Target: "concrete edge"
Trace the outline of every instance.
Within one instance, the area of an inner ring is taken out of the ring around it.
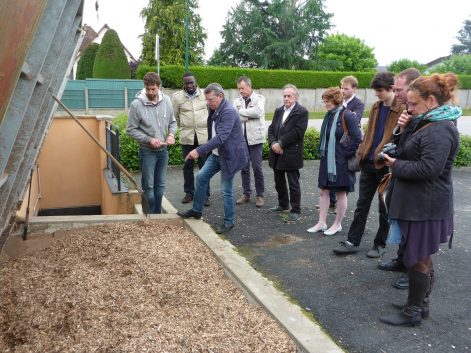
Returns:
[[[81,228],[89,226],[111,223],[122,222],[142,221],[149,220],[162,220],[181,219],[175,214],[152,214],[147,217],[141,214],[121,214],[117,215],[95,215],[73,216],[37,216],[29,218],[29,233],[52,233],[59,230]]]
[[[291,303],[282,293],[275,289],[272,283],[258,272],[248,263],[246,259],[237,253],[234,246],[229,242],[220,238],[210,227],[208,224],[200,220],[185,219],[184,223],[186,227],[202,240],[214,254],[231,278],[244,292],[251,299],[263,307],[288,333],[302,352],[317,353],[333,353],[344,352],[344,350],[340,347],[324,332],[320,326],[306,317],[299,306]]]

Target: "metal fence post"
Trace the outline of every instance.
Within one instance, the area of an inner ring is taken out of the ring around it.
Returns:
[[[124,87],[124,100],[125,100],[124,104],[126,115],[128,112],[128,91],[127,87]]]
[[[89,113],[89,100],[88,89],[86,86],[84,89],[85,106],[85,114],[88,115]]]

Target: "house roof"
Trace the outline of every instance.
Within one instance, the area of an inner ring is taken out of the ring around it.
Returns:
[[[440,57],[430,62],[425,64],[428,67],[426,68],[430,68],[436,65],[441,63],[446,60],[447,60],[452,56],[450,55],[446,56]]]
[[[86,32],[85,33],[83,40],[77,55],[77,60],[79,59],[83,52],[88,46],[94,42],[96,38],[102,38],[106,32],[106,31],[110,29],[110,27],[106,24],[103,25],[101,29],[97,32],[90,26],[84,24],[82,29]],[[126,54],[130,59],[132,62],[136,63],[137,61],[128,49],[123,45],[123,47]]]
[[[93,29],[93,28],[85,24],[84,23],[83,29],[85,32],[85,34],[78,53],[79,57],[83,52],[98,36],[98,35]]]

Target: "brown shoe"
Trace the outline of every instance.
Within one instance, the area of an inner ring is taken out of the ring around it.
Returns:
[[[264,206],[265,202],[264,203],[264,198],[262,196],[258,196],[256,199],[256,207],[260,207]]]
[[[186,194],[184,198],[183,198],[181,202],[184,204],[188,203],[192,201],[193,201],[193,195],[191,194]]]
[[[236,201],[236,205],[240,205],[248,203],[250,201],[250,197],[245,195],[244,195]]]
[[[209,207],[210,205],[210,201],[209,196],[206,196],[204,205],[205,207]]]

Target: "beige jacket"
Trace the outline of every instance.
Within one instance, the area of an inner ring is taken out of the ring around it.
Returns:
[[[251,100],[246,109],[244,99],[240,96],[234,100],[234,105],[239,114],[243,130],[246,131],[248,145],[253,145],[263,143],[265,142],[266,129],[265,124],[265,98],[261,95],[253,92],[250,98]]]
[[[203,91],[198,86],[192,100],[188,97],[187,93],[182,90],[174,93],[172,97],[172,102],[175,118],[180,131],[179,140],[182,145],[194,145],[194,136],[196,132],[199,145],[206,143],[208,138],[207,125],[208,111]]]

